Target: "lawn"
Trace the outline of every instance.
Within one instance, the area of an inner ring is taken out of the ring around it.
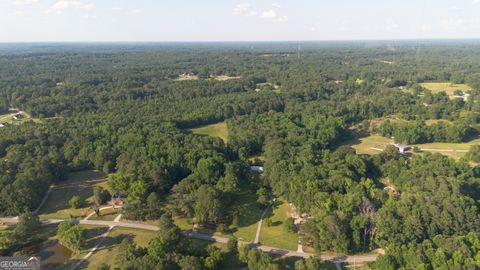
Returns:
[[[423,152],[440,153],[444,155],[450,156],[457,159],[463,157],[473,144],[480,144],[480,139],[476,139],[468,142],[460,143],[435,143],[419,144],[411,145],[412,147],[415,146],[419,147]],[[386,146],[394,143],[393,140],[374,134],[369,136],[355,139],[351,141],[347,142],[347,144],[353,147],[357,152],[357,154],[367,154],[371,155],[380,153],[381,151],[377,149],[385,149]]]
[[[234,227],[230,228],[234,230],[233,234],[237,239],[245,241],[249,241],[254,242],[257,228],[257,224],[259,221],[263,210],[258,206],[256,193],[249,188],[244,188],[239,194],[239,199],[236,203],[236,209],[238,217],[238,227],[236,228]]]
[[[381,152],[380,150],[374,150],[377,149],[385,149],[386,146],[392,144],[393,140],[383,137],[379,135],[372,135],[365,137],[357,138],[346,143],[351,146],[356,150],[357,154],[377,154]]]
[[[213,124],[196,128],[189,130],[194,134],[203,135],[221,138],[226,144],[228,141],[228,130],[227,123],[225,122],[221,122],[219,123]]]
[[[238,226],[231,225],[229,228],[231,232],[230,234],[224,234],[217,232],[214,234],[217,235],[228,237],[232,236],[240,240],[248,242],[254,242],[258,223],[260,219],[263,209],[258,205],[257,200],[256,192],[248,186],[243,186],[238,194],[238,199],[235,203],[235,211],[237,212],[238,222]]]
[[[186,81],[197,80],[199,79],[198,76],[194,75],[193,76],[189,76],[182,74],[183,75],[179,75],[179,77],[175,80],[180,81]]]
[[[18,120],[15,120],[12,118],[15,113],[0,115],[0,123],[7,123],[13,125],[17,125],[26,122],[32,121],[36,123],[40,123],[42,122],[41,119],[36,118],[32,118],[28,113],[22,111],[18,113],[21,113],[23,116],[24,117]]]
[[[131,228],[120,228],[118,227],[113,229],[101,245],[101,247],[85,262],[77,269],[97,269],[102,263],[106,263],[112,266],[115,265],[116,256],[118,251],[118,246],[124,238],[130,238],[134,240],[136,244],[143,247],[147,246],[149,241],[157,235],[157,232],[150,231]],[[87,247],[83,253],[76,255],[70,265],[80,258],[84,257],[89,250],[97,244],[99,240],[98,236],[105,232],[107,228],[106,227],[99,229],[89,229],[90,238],[87,243]]]
[[[213,77],[214,80],[219,81],[224,81],[238,79],[242,78],[239,76],[234,76],[220,75],[221,76],[217,76]]]
[[[92,212],[91,207],[93,204],[93,186],[101,186],[106,187],[106,177],[103,173],[94,171],[84,171],[80,172],[70,173],[67,180],[62,182],[54,187],[44,206],[40,209],[39,214],[42,219],[67,219],[72,216],[79,217],[84,217]],[[68,202],[73,195],[78,195],[84,202],[82,208],[76,209],[72,209],[68,204]]]
[[[101,246],[86,262],[81,265],[78,269],[96,269],[104,262],[114,268],[118,252],[118,246],[123,239],[130,238],[139,246],[146,247],[150,241],[156,237],[157,232],[138,229],[115,227],[110,233]],[[212,244],[212,242],[188,238],[189,249],[201,251],[201,250],[205,250],[208,245]],[[223,257],[225,264],[225,269],[238,269],[241,265],[234,257],[224,254]],[[218,243],[214,244],[225,252],[226,249],[226,245]],[[89,249],[95,243],[92,238],[89,243]],[[80,254],[73,258],[76,259],[84,256],[86,254]]]
[[[120,209],[107,208],[109,209],[102,210],[99,216],[95,215],[91,216],[89,219],[90,220],[98,220],[109,221],[113,221],[120,213]]]
[[[266,217],[270,218],[272,222],[272,226],[268,226],[263,222],[261,231],[260,236],[260,243],[265,245],[283,249],[292,250],[297,250],[298,242],[298,234],[296,233],[286,231],[284,225],[285,220],[288,218],[288,211],[290,206],[285,202],[277,202],[273,207],[272,211],[267,214]]]
[[[456,90],[464,91],[470,91],[471,87],[465,84],[456,84],[448,82],[428,82],[426,83],[421,83],[420,85],[424,88],[428,89],[434,93],[442,92],[446,92],[449,96],[453,95]]]

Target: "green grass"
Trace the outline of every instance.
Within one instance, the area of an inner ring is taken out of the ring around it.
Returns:
[[[62,182],[54,187],[50,195],[45,204],[39,212],[41,219],[67,219],[72,216],[79,217],[84,217],[92,212],[93,200],[93,186],[106,186],[106,177],[102,172],[88,171],[70,173],[67,180]],[[79,195],[83,201],[83,207],[78,209],[72,209],[68,204],[68,202],[73,195]]]
[[[100,216],[97,216],[96,214],[90,217],[89,220],[99,220],[108,221],[112,221],[120,214],[120,210],[118,209],[109,208],[101,211]]]
[[[98,250],[78,269],[97,269],[102,263],[106,263],[114,267],[118,251],[118,246],[124,238],[129,238],[133,239],[136,244],[143,247],[146,247],[151,239],[153,239],[157,234],[157,232],[150,231],[131,228],[121,228],[117,227],[112,230],[109,235]],[[88,248],[92,247],[97,243],[98,239],[94,237],[88,240]],[[75,260],[84,256],[89,252],[87,248],[85,252],[74,257]]]
[[[385,149],[386,146],[392,144],[393,140],[383,137],[379,135],[371,135],[365,137],[357,138],[353,140],[347,142],[346,144],[351,146],[352,147],[356,150],[357,154],[367,154],[371,155],[380,153],[382,151],[375,150],[371,148],[381,149]]]
[[[15,114],[8,114],[0,115],[0,123],[7,123],[13,125],[18,125],[26,122],[30,122],[41,123],[42,121],[41,119],[37,118],[33,118],[27,113],[22,111],[21,113],[23,116],[23,118],[18,120],[15,120],[11,117]]]
[[[130,228],[124,228],[116,227],[111,231],[109,235],[98,250],[83,264],[77,269],[97,269],[101,264],[105,263],[111,266],[112,270],[116,265],[116,260],[118,252],[118,246],[123,239],[130,238],[139,246],[143,247],[147,247],[149,242],[156,237],[158,233],[156,232]],[[194,251],[192,252],[203,254],[208,246],[213,242],[188,238],[188,249]],[[223,269],[239,269],[242,265],[236,257],[226,254],[225,253],[222,257],[224,261]],[[226,252],[226,244],[214,243],[219,248]],[[94,244],[96,237],[89,240],[89,248],[93,247],[90,244]],[[83,253],[74,257],[76,259],[83,257]]]
[[[473,144],[474,145],[480,144],[480,139],[476,139],[468,142],[458,143],[438,143],[416,144],[410,146],[415,146],[419,147],[424,152],[438,153],[452,157],[458,159],[464,156]],[[357,138],[346,143],[348,145],[352,146],[357,152],[357,154],[367,154],[371,155],[380,153],[382,151],[371,149],[374,148],[381,149],[385,149],[386,146],[394,143],[393,140],[386,138],[376,134],[365,137]]]
[[[174,219],[174,223],[182,230],[191,230],[193,229],[193,225],[190,218],[185,218],[177,217],[175,218]]]
[[[449,96],[453,95],[456,90],[464,91],[468,91],[471,90],[471,87],[465,84],[456,84],[448,82],[425,82],[427,83],[423,83],[419,84],[423,87],[435,93],[442,92],[446,92]]]
[[[193,134],[204,135],[208,136],[221,138],[224,142],[224,143],[228,143],[228,130],[227,123],[225,122],[220,122],[222,123],[218,123],[205,126],[196,128],[190,130]]]
[[[231,227],[234,231],[233,236],[241,240],[254,242],[257,228],[257,224],[259,221],[263,210],[258,206],[256,192],[245,186],[238,195],[239,200],[236,203],[236,210],[238,214],[238,228]]]
[[[288,232],[285,230],[284,223],[288,216],[289,205],[285,202],[278,202],[274,205],[272,210],[266,217],[270,218],[272,222],[272,226],[268,227],[263,221],[260,237],[260,243],[265,245],[283,249],[292,250],[297,250],[298,242],[298,234],[296,233]]]

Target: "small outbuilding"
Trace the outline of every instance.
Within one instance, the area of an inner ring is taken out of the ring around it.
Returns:
[[[394,144],[394,145],[399,151],[399,152],[403,154],[403,153],[407,152],[410,148],[411,147],[405,144]]]
[[[11,117],[15,120],[18,120],[23,119],[23,115],[20,113],[18,113],[14,115]]]
[[[250,168],[252,172],[263,173],[264,169],[262,166],[250,166]]]

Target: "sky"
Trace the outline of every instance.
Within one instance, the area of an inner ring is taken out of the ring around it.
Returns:
[[[292,41],[315,40],[381,40],[422,39],[480,39],[480,0],[230,0],[57,0],[0,0],[0,42],[72,42],[155,41]]]

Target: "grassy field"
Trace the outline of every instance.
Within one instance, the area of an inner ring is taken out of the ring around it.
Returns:
[[[157,234],[157,232],[143,230],[130,228],[114,228],[98,250],[83,264],[81,266],[79,269],[97,269],[102,263],[106,263],[112,266],[116,265],[115,264],[116,256],[118,252],[118,246],[124,238],[132,238],[138,246],[146,247],[149,241],[154,238]],[[87,244],[88,248],[86,249],[84,253],[75,256],[73,261],[77,260],[82,257],[85,256],[89,249],[93,247],[97,243],[98,239],[94,236],[95,237],[90,238]],[[107,228],[103,228],[104,230]]]
[[[356,150],[357,154],[367,154],[371,155],[381,153],[379,152],[381,151],[372,149],[373,148],[379,149],[383,149],[388,145],[392,144],[393,140],[383,137],[379,135],[370,135],[370,136],[359,138],[357,138],[351,141],[347,142],[347,144],[351,146]]]
[[[287,232],[284,227],[284,223],[288,216],[287,214],[290,206],[285,202],[278,202],[266,217],[270,218],[272,222],[272,226],[268,227],[263,221],[260,237],[260,243],[266,245],[289,250],[297,250],[298,240],[298,234],[296,233]]]
[[[186,81],[197,80],[199,79],[198,76],[194,75],[193,76],[189,76],[182,74],[183,75],[179,75],[179,77],[175,80],[180,81]]]
[[[193,134],[204,135],[213,137],[217,137],[221,138],[226,144],[228,141],[228,130],[227,123],[225,122],[220,122],[222,123],[218,123],[205,126],[196,128],[190,130]]]
[[[233,76],[233,77],[225,75],[219,75],[221,76],[217,76],[213,77],[213,80],[220,81],[224,81],[238,79],[242,78],[239,76]]]
[[[424,88],[428,89],[434,93],[443,92],[441,91],[446,92],[449,96],[453,95],[456,90],[464,91],[468,91],[471,90],[471,87],[465,84],[455,84],[448,82],[428,82],[426,83],[421,83],[420,85]]]
[[[93,211],[89,208],[93,205],[93,187],[98,185],[99,186],[106,187],[106,177],[102,172],[88,171],[80,172],[70,173],[67,180],[59,184],[53,188],[51,193],[44,206],[40,210],[39,214],[42,219],[67,219],[72,216],[79,217],[84,217]],[[69,199],[74,195],[78,195],[84,202],[82,208],[76,209],[72,209],[68,204]]]
[[[94,215],[89,218],[89,220],[97,220],[112,221],[120,214],[120,210],[118,209],[109,208],[101,211],[100,216]]]
[[[40,123],[42,122],[41,119],[36,118],[32,118],[28,113],[22,111],[23,118],[18,120],[15,120],[11,117],[15,114],[8,114],[0,115],[0,123],[7,123],[12,125],[16,125],[27,122],[32,121],[36,123]]]
[[[473,145],[480,144],[480,139],[476,139],[471,141],[463,143],[432,143],[411,145],[419,147],[424,152],[439,153],[458,159],[464,156],[469,149]],[[383,137],[379,135],[374,134],[369,136],[356,139],[346,143],[351,146],[356,150],[358,154],[367,154],[371,155],[380,153],[382,151],[374,149],[385,149],[386,146],[394,143],[393,140]]]

